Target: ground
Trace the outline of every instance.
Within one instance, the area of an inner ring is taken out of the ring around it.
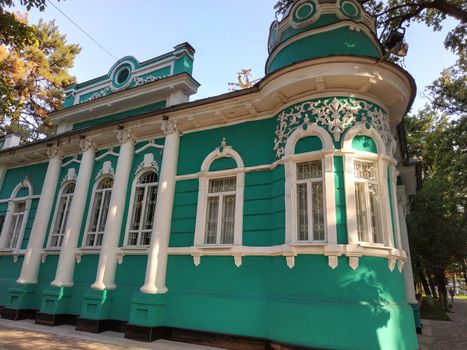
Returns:
[[[467,349],[467,300],[455,298],[453,305],[452,312],[448,314],[452,321],[444,321],[422,320],[423,326],[423,334],[419,338],[420,344],[422,350],[463,350]]]
[[[151,343],[139,342],[125,339],[122,333],[110,332],[96,334],[75,331],[74,326],[66,326],[49,327],[34,324],[33,320],[13,321],[0,319],[0,350],[24,350],[28,349],[41,350],[118,350],[122,349],[143,350],[213,350],[217,348],[161,340]],[[422,320],[423,326],[423,334],[419,336],[420,350],[467,350],[467,299],[455,299],[452,311],[449,315],[452,321]]]

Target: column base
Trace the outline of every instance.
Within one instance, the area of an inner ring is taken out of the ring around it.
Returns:
[[[34,319],[37,311],[34,307],[34,297],[36,290],[36,284],[17,284],[16,286],[9,288],[7,303],[1,310],[0,313],[2,318],[13,320]]]
[[[131,300],[130,309],[129,321],[126,327],[125,337],[131,339],[149,342],[159,339],[168,337],[166,329],[164,326],[165,316],[166,294],[148,294],[137,292],[135,292]]]
[[[84,293],[80,317],[77,319],[76,330],[98,333],[120,327],[118,325],[114,325],[117,321],[110,320],[110,310],[112,303],[112,291],[104,290],[96,290],[90,288]]]
[[[62,324],[75,324],[76,320],[76,316],[67,313],[68,304],[70,301],[71,289],[66,287],[58,287],[48,286],[42,293],[42,297],[40,310],[36,317],[36,323],[45,325],[54,326]]]
[[[126,322],[122,321],[108,319],[104,320],[85,319],[85,318],[78,317],[76,320],[76,330],[81,331],[93,333],[100,333],[106,331],[122,332],[126,332],[127,329]]]
[[[420,315],[420,305],[417,303],[409,303],[412,309],[415,323],[416,329],[417,334],[422,334],[422,327]]]

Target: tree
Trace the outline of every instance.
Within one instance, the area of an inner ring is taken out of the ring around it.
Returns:
[[[57,27],[53,21],[48,23],[41,21],[36,25],[30,26],[33,34],[33,39],[32,43],[22,46],[4,44],[0,46],[0,90],[2,98],[0,109],[0,113],[3,117],[2,124],[4,128],[18,133],[26,140],[32,140],[53,132],[54,128],[48,117],[48,113],[61,107],[63,102],[63,89],[68,85],[74,82],[75,78],[68,73],[68,69],[72,67],[75,57],[81,50],[79,46],[74,44],[67,44],[65,36],[60,34]],[[22,17],[24,22],[26,17]]]

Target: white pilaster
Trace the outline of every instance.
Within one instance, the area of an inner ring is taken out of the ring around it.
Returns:
[[[158,189],[157,200],[154,217],[154,224],[151,237],[151,244],[149,250],[146,270],[145,283],[140,289],[142,293],[167,293],[166,282],[166,275],[168,255],[168,248],[170,235],[175,188],[179,146],[179,134],[175,122],[171,121],[164,121],[162,129],[166,135]]]
[[[416,304],[418,303],[415,297],[415,289],[413,277],[413,271],[411,261],[410,249],[409,244],[407,228],[406,224],[405,215],[402,203],[399,202],[397,206],[399,217],[401,244],[401,248],[406,251],[407,255],[407,259],[404,265],[403,273],[404,275],[404,282],[406,294],[407,302],[410,304]]]
[[[106,223],[96,276],[96,280],[90,287],[98,290],[114,289],[116,287],[115,282],[115,275],[116,271],[118,246],[121,229],[126,198],[129,174],[131,170],[134,152],[134,143],[128,130],[120,130],[117,137],[121,145],[116,170],[109,207],[109,210]]]
[[[73,278],[75,263],[75,253],[83,220],[83,216],[91,177],[93,170],[95,159],[95,150],[91,141],[87,138],[80,141],[80,146],[83,153],[81,161],[75,189],[69,213],[68,221],[65,231],[54,281],[50,284],[57,287],[69,287],[73,286]]]
[[[62,156],[57,146],[48,147],[47,153],[50,159],[44,181],[37,209],[24,259],[20,275],[16,283],[23,284],[33,284],[37,283],[37,278],[39,270],[42,250],[54,199],[57,185],[59,178],[62,162]]]

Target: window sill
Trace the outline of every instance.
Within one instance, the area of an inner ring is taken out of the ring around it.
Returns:
[[[286,245],[293,246],[324,246],[328,244],[327,242],[323,241],[294,241],[296,242],[291,242]]]
[[[92,246],[86,246],[78,248],[79,255],[80,254],[84,255],[99,254],[101,249],[101,247],[100,246],[96,247]]]
[[[125,246],[120,248],[121,251],[125,251],[129,252],[134,251],[147,251],[149,249],[149,245],[145,246]]]
[[[194,248],[199,249],[205,250],[206,249],[217,249],[215,250],[224,249],[231,249],[236,246],[233,244],[204,244],[200,245],[195,245]]]
[[[46,248],[42,251],[46,254],[44,255],[59,255],[61,250],[61,247],[49,247],[47,248]]]

